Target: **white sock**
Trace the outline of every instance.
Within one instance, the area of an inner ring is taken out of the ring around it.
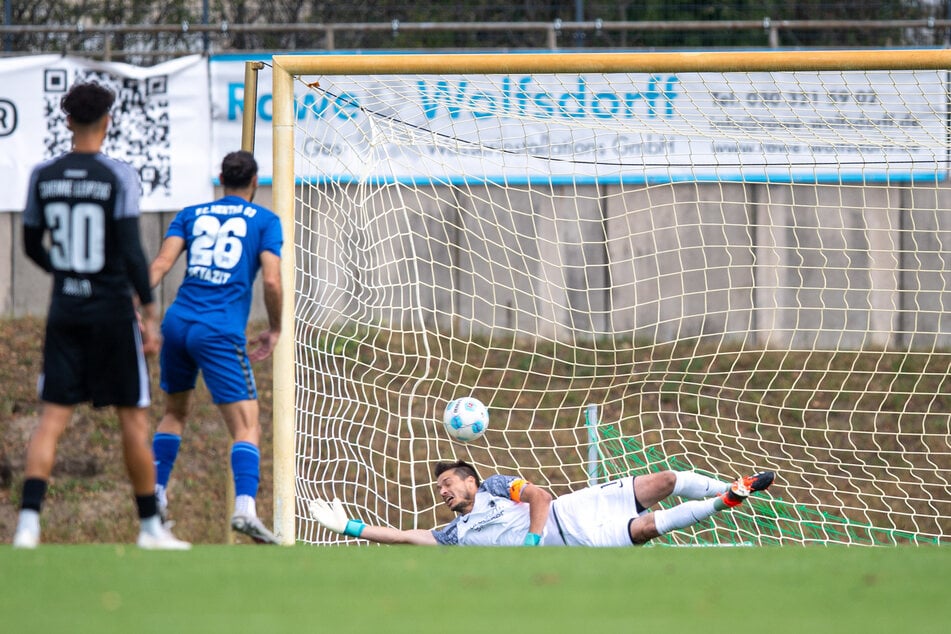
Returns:
[[[239,516],[256,517],[256,505],[255,498],[248,495],[238,495],[235,499],[235,510],[234,515]]]
[[[685,528],[690,526],[710,517],[718,511],[716,504],[718,498],[685,502],[670,509],[654,511],[654,517],[655,527],[659,534],[663,535],[673,530]]]
[[[676,472],[676,481],[672,494],[678,496],[693,500],[699,500],[715,496],[725,492],[730,488],[731,483],[725,483],[715,479],[694,472],[686,471],[681,472]]]
[[[40,534],[40,525],[39,514],[37,511],[30,509],[20,509],[16,531],[18,532],[23,531],[38,535]]]
[[[155,493],[156,493],[157,502],[160,508],[168,506],[167,497],[167,492],[166,487],[156,483]]]
[[[162,526],[161,520],[159,515],[152,515],[154,516],[140,519],[140,530],[145,533],[156,535],[159,533]]]

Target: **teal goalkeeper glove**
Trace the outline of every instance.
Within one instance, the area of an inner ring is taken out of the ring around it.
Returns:
[[[539,534],[528,532],[522,545],[529,546],[538,546],[540,543],[541,537]]]
[[[359,537],[366,525],[360,520],[348,519],[340,499],[335,497],[332,503],[319,498],[316,498],[309,503],[309,511],[312,517],[320,524],[331,531],[353,537]]]

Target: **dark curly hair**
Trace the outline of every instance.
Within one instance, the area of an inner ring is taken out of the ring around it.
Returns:
[[[461,460],[453,462],[438,462],[434,467],[434,475],[437,480],[442,473],[452,470],[455,475],[463,479],[470,476],[475,478],[477,487],[482,483],[474,467],[470,464]]]
[[[223,187],[230,189],[241,189],[248,186],[251,182],[252,178],[258,173],[258,167],[256,161],[251,153],[246,151],[241,150],[230,153],[224,157],[221,167],[221,183]]]
[[[107,114],[115,101],[115,93],[108,88],[94,82],[75,84],[61,100],[61,110],[75,122],[82,125],[88,125],[97,121]]]

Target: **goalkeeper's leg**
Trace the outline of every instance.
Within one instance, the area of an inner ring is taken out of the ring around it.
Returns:
[[[630,538],[634,544],[642,544],[656,537],[678,529],[686,528],[710,517],[719,511],[737,506],[743,502],[752,492],[766,490],[774,481],[775,473],[771,471],[763,471],[739,479],[730,485],[727,491],[708,499],[688,501],[672,508],[660,510],[632,519],[629,525]]]
[[[645,510],[672,495],[694,500],[699,500],[719,495],[730,489],[731,483],[717,480],[695,472],[685,471],[663,471],[634,477],[634,493],[637,503]]]

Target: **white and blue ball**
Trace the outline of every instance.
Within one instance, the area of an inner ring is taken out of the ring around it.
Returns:
[[[487,407],[477,399],[470,396],[454,399],[447,404],[444,415],[444,425],[447,433],[454,439],[461,442],[469,442],[479,438],[484,434],[488,427],[489,421],[489,413]]]

